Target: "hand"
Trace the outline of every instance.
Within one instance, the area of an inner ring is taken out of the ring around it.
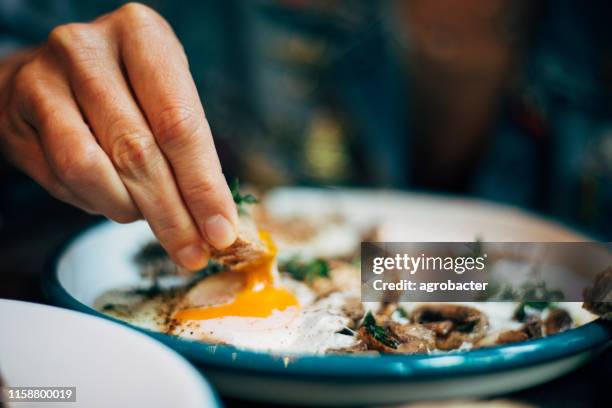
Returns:
[[[61,25],[52,30],[46,43],[38,50],[9,60],[3,64],[0,73],[0,149],[8,159],[56,197],[92,213],[99,213],[124,224],[145,217],[161,243],[177,263],[190,270],[198,269],[207,262],[209,244],[219,249],[230,246],[236,238],[237,211],[220,166],[209,127],[181,45],[166,21],[150,8],[137,4],[129,4],[90,23]]]

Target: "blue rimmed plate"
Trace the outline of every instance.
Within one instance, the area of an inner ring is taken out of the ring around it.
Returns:
[[[262,401],[311,404],[376,404],[440,398],[478,397],[514,391],[550,380],[577,368],[612,342],[612,329],[601,321],[594,321],[573,330],[537,340],[471,351],[437,355],[398,355],[366,356],[352,355],[286,356],[240,350],[230,346],[192,342],[140,329],[174,349],[205,370],[207,375],[223,394]],[[384,226],[389,241],[471,241],[477,236],[489,241],[583,241],[587,238],[560,225],[512,208],[471,200],[380,191],[282,189],[271,194],[266,202],[272,213],[282,216],[305,215],[316,216],[327,211],[341,212],[350,222],[363,223],[375,221]],[[52,261],[46,273],[43,286],[50,299],[58,305],[108,318],[91,308],[95,299],[106,290],[136,283],[140,278],[132,259],[135,252],[153,237],[145,223],[121,225],[107,222],[85,231],[66,244]]]

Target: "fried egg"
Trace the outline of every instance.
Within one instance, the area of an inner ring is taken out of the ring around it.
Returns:
[[[269,248],[268,255],[248,263],[237,270],[229,270],[207,277],[182,293],[166,294],[147,299],[141,295],[118,291],[112,291],[98,299],[99,308],[104,309],[104,304],[123,305],[124,307],[104,311],[138,326],[164,332],[183,338],[213,343],[231,344],[237,347],[255,350],[304,353],[322,353],[329,349],[349,347],[355,341],[354,337],[338,334],[350,321],[341,311],[346,298],[356,294],[336,292],[320,300],[307,284],[279,275],[276,259],[277,250],[269,234],[261,231],[260,238]]]

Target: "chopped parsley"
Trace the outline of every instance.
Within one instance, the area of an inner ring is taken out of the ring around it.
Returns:
[[[240,190],[239,180],[236,178],[232,180],[229,186],[233,199],[237,206],[239,212],[244,212],[244,205],[248,205],[257,203],[260,201],[256,197],[250,194],[242,195],[239,190]]]
[[[316,278],[329,278],[330,274],[328,262],[326,260],[318,258],[308,261],[302,261],[298,256],[291,258],[281,266],[281,270],[289,274],[293,279],[309,283],[313,282]]]
[[[382,344],[388,347],[395,349],[397,348],[399,344],[397,340],[390,336],[385,328],[376,324],[376,320],[370,311],[369,311],[364,318],[362,325],[369,334],[376,340]]]

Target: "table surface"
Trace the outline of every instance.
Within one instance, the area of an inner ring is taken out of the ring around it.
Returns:
[[[43,303],[47,303],[40,290],[40,277],[45,263],[63,241],[78,231],[100,220],[69,207],[56,203],[52,209],[46,208],[44,217],[31,213],[16,219],[5,215],[4,219],[0,218],[0,298],[8,298]],[[561,378],[539,386],[516,393],[496,397],[544,407],[612,407],[612,347],[583,367]],[[242,406],[247,404],[237,400],[224,399],[226,406]]]

